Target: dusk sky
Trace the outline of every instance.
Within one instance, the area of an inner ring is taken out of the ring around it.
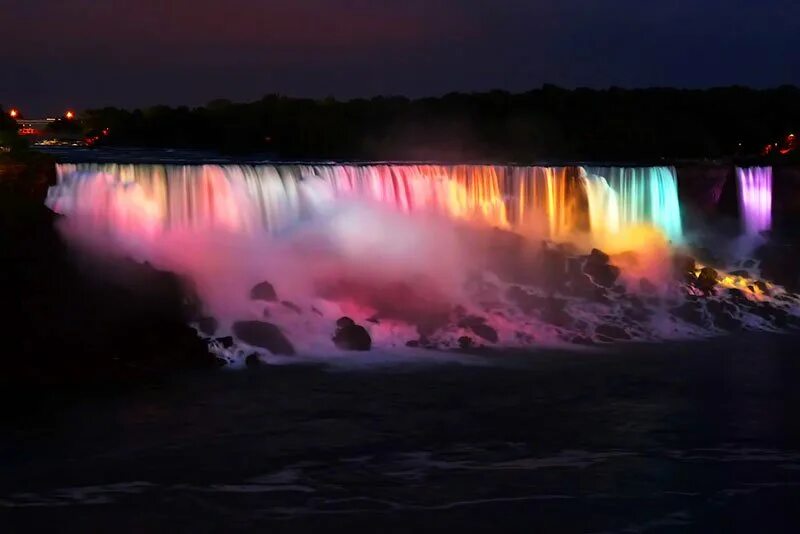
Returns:
[[[383,94],[415,96],[437,95],[451,91],[479,91],[497,88],[520,92],[549,82],[567,87],[652,86],[702,87],[737,84],[761,87],[800,83],[800,3],[796,0],[332,0],[0,0],[0,18],[3,28],[0,44],[0,105],[20,107],[29,116],[102,106],[201,105],[216,97],[247,102],[270,92],[298,96],[347,98]]]

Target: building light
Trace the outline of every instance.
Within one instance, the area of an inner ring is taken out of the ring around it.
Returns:
[[[65,118],[68,120],[72,120],[75,116],[74,112],[70,110],[68,110],[65,114]]]
[[[15,119],[19,116],[19,112],[17,109],[13,108],[9,111],[9,116],[14,119]]]

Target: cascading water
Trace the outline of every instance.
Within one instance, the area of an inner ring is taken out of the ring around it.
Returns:
[[[641,310],[641,300],[630,299],[647,276],[676,307],[686,289],[672,282],[669,241],[681,242],[682,234],[675,173],[672,168],[616,168],[405,165],[220,165],[60,164],[57,183],[48,193],[47,206],[68,216],[60,223],[67,236],[94,251],[127,255],[189,278],[202,303],[204,316],[216,319],[216,335],[233,334],[248,352],[255,348],[240,336],[250,323],[266,321],[289,337],[299,353],[327,355],[331,350],[331,327],[343,315],[367,325],[376,347],[402,347],[408,342],[443,347],[459,346],[464,336],[477,336],[489,343],[529,346],[619,335],[649,340],[693,331],[661,310]],[[626,252],[614,260],[622,272],[600,264],[588,268],[583,252],[596,245],[612,254]],[[278,295],[278,300],[251,299],[252,288],[266,280]],[[542,244],[541,240],[579,244],[577,248]]]
[[[749,235],[756,235],[771,228],[772,194],[772,167],[754,167],[752,168],[737,168],[737,180],[739,201],[745,233]]]
[[[681,242],[683,237],[680,206],[678,196],[676,173],[673,167],[649,167],[645,168],[625,167],[588,167],[586,171],[587,194],[592,221],[592,231],[607,235],[635,226],[653,226],[661,230],[669,240],[675,243]],[[610,197],[616,196],[616,202]]]

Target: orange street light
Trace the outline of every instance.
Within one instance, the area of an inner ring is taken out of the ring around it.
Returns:
[[[9,111],[9,116],[14,119],[15,119],[19,116],[19,112],[17,109],[13,108]]]
[[[72,120],[75,116],[74,112],[70,110],[65,113],[65,118],[68,120]]]

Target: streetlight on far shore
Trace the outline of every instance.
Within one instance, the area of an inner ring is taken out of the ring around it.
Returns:
[[[69,110],[65,112],[65,117],[67,120],[71,120],[74,119],[75,115],[73,111]]]
[[[13,119],[19,118],[18,117],[19,115],[19,111],[17,109],[13,108],[9,110],[9,116]]]

